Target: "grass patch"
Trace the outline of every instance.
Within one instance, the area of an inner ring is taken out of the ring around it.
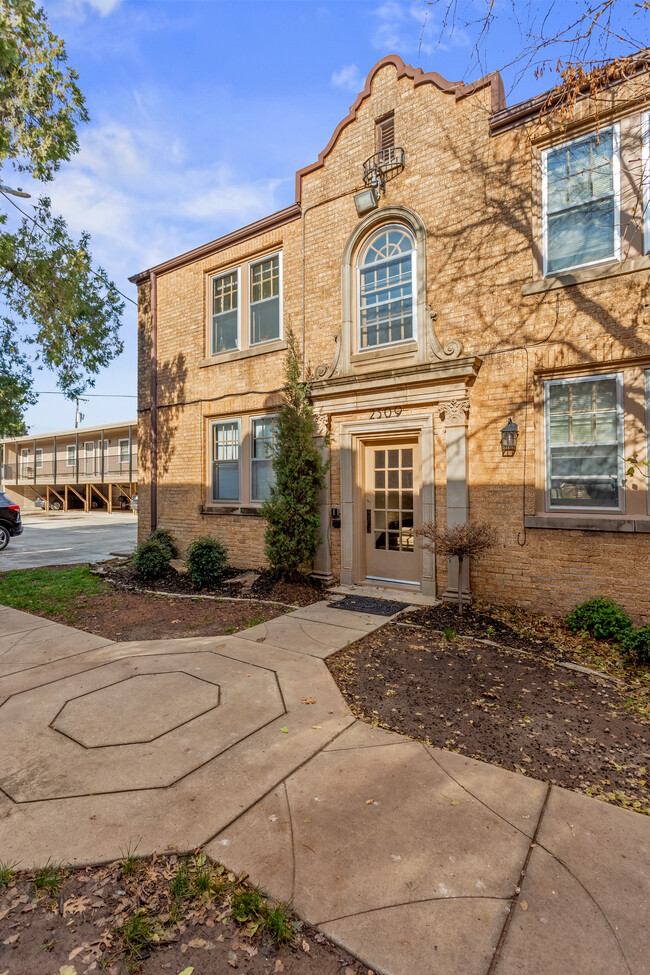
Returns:
[[[129,846],[119,862],[122,870],[122,873],[125,878],[129,878],[134,876],[139,872],[141,865],[141,859],[136,856],[137,844],[133,849]]]
[[[270,939],[276,944],[290,943],[294,939],[295,933],[294,929],[290,921],[286,905],[278,903],[275,907],[271,908],[267,906],[264,916],[264,927]]]
[[[147,949],[161,940],[156,919],[148,914],[146,909],[142,909],[128,919],[118,930],[125,953],[129,959],[140,959]]]
[[[55,570],[46,568],[26,570],[14,570],[0,576],[0,604],[38,615],[62,617],[68,622],[73,622],[76,618],[75,605],[80,597],[90,597],[98,594],[104,590],[105,585],[98,577],[91,575],[88,566],[75,566],[68,569]]]
[[[258,920],[264,913],[266,905],[266,901],[262,893],[255,887],[242,887],[235,890],[231,898],[232,915],[235,921],[239,924],[245,924],[248,922]]]
[[[12,863],[10,864],[0,860],[0,889],[8,886],[15,874],[16,863]]]
[[[37,893],[47,892],[50,896],[54,897],[59,891],[63,881],[64,875],[63,868],[59,865],[54,865],[49,861],[42,868],[34,870],[34,886]]]

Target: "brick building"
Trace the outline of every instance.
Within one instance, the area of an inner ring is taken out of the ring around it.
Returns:
[[[506,108],[501,78],[495,73],[471,84],[452,83],[388,56],[375,65],[354,104],[315,162],[296,173],[296,204],[131,278],[139,287],[139,353],[140,533],[159,523],[172,530],[184,547],[198,533],[223,537],[234,565],[262,565],[264,524],[259,508],[268,488],[274,415],[280,403],[288,328],[299,337],[318,425],[330,432],[331,469],[322,507],[323,542],[314,570],[345,582],[371,582],[440,595],[457,592],[454,569],[421,549],[412,529],[423,521],[490,520],[498,543],[470,567],[473,595],[560,613],[596,593],[612,595],[638,618],[650,619],[650,510],[647,478],[641,471],[626,477],[626,457],[647,458],[650,376],[647,281],[650,226],[644,226],[644,169],[650,135],[645,106],[649,78],[643,70],[592,99],[578,99],[568,125],[544,111],[547,95]],[[514,450],[501,442],[509,418],[519,427]]]

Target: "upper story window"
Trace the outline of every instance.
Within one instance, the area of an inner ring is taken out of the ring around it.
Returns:
[[[543,157],[544,274],[552,274],[619,258],[620,239],[619,168],[619,135],[617,125],[544,151]]]
[[[119,456],[119,466],[128,466],[130,458],[130,448],[128,439],[120,439],[118,444]]]
[[[38,470],[43,468],[43,448],[35,448],[35,466]]]
[[[76,467],[76,445],[72,444],[66,446],[66,467]]]
[[[217,275],[212,278],[212,323],[211,350],[213,355],[226,351],[236,350],[239,346],[239,268],[224,274]]]
[[[548,381],[545,385],[546,440],[547,444],[547,505],[548,509],[577,508],[623,510],[623,466],[624,451],[622,375],[615,374],[584,378]]]
[[[358,264],[358,346],[360,351],[374,347],[402,342],[413,339],[414,334],[413,311],[413,297],[415,293],[415,242],[409,231],[398,225],[391,225],[376,232],[362,249]]]
[[[281,255],[277,254],[250,265],[250,345],[279,339],[281,335]]]
[[[394,114],[392,113],[376,122],[376,142],[377,152],[382,152],[393,149],[395,146]]]

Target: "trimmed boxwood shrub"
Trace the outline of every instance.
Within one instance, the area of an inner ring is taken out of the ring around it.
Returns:
[[[133,564],[142,578],[148,580],[158,579],[168,571],[171,556],[168,549],[161,542],[148,537],[136,550],[133,557]]]
[[[147,541],[158,541],[162,546],[168,550],[170,559],[176,559],[179,554],[179,550],[173,536],[166,528],[158,527],[148,535]]]
[[[624,636],[632,630],[632,621],[622,608],[611,599],[607,598],[596,597],[577,606],[569,615],[566,620],[568,626],[574,633],[583,630],[591,633],[598,639],[615,639],[620,642]]]
[[[195,539],[188,548],[186,564],[193,587],[199,589],[211,589],[218,588],[228,566],[227,550],[225,546],[219,539],[209,536],[205,536]]]
[[[627,632],[621,640],[621,646],[624,659],[629,664],[636,666],[650,666],[650,625],[647,624],[637,629],[633,629]]]

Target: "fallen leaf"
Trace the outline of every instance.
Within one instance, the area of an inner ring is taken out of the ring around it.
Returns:
[[[19,933],[10,936],[6,939],[3,942],[4,945],[12,944],[16,942],[19,938]]]
[[[456,806],[460,804],[460,801],[458,800],[452,800],[451,803],[452,806]]]
[[[366,804],[372,804],[376,801],[372,798],[366,800]]]
[[[268,817],[270,822],[275,822],[278,820],[278,816],[274,814]]]
[[[71,961],[79,954],[83,951],[88,949],[88,945],[82,945],[72,950],[69,956],[68,960]]]
[[[187,947],[194,948],[206,948],[211,947],[211,943],[203,939],[199,938],[195,938],[190,940]]]
[[[520,903],[520,906],[523,911],[525,911],[528,909],[528,905],[526,901],[524,900],[523,899]]]
[[[59,975],[77,975],[77,970],[74,966],[70,965],[62,965],[59,970]]]
[[[281,960],[277,959],[275,963],[274,973],[279,973],[284,971],[284,966]]]
[[[285,726],[280,729],[281,732],[287,734],[289,733],[289,728]]]
[[[307,705],[316,703],[316,698],[314,697],[308,697],[303,699],[302,698],[302,703]]]
[[[187,967],[179,973],[177,974],[180,975],[191,975],[194,971],[194,967],[192,966],[188,966],[190,967]]]
[[[63,909],[63,915],[83,913],[91,904],[91,899],[87,897],[82,896],[77,898],[71,898],[64,902]]]

